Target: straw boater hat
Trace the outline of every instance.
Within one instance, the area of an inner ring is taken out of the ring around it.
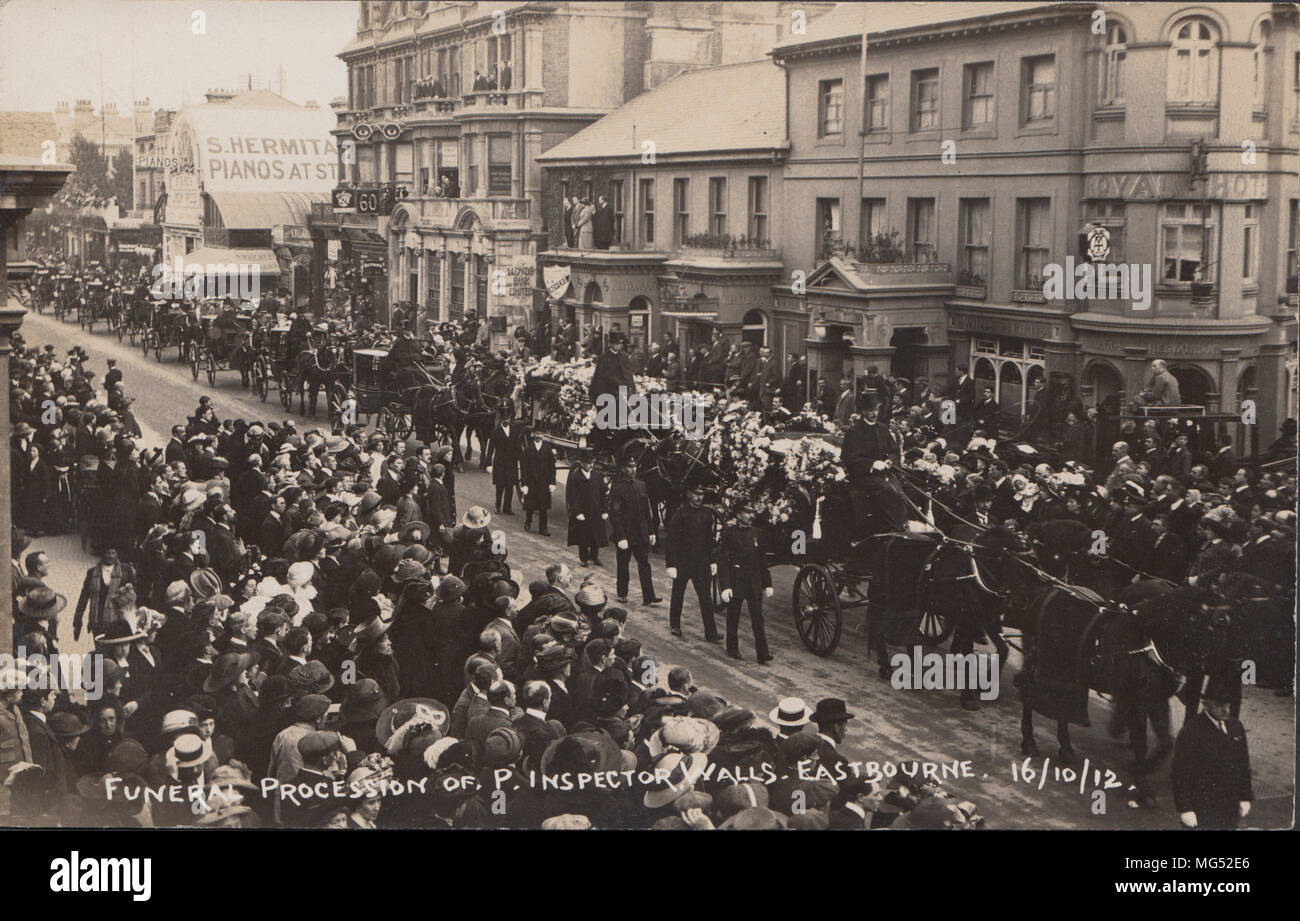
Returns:
[[[467,510],[460,523],[469,528],[482,528],[490,526],[492,515],[484,508],[480,506],[473,506]]]
[[[810,721],[811,713],[805,701],[796,697],[789,697],[781,700],[777,706],[770,711],[768,720],[779,726],[795,728],[807,725]]]

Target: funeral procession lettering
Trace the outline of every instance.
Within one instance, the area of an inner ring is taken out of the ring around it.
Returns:
[[[337,179],[337,148],[331,140],[318,138],[222,137],[211,136],[206,139],[206,179],[241,180],[333,181]]]

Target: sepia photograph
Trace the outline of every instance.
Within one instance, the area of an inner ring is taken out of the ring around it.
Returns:
[[[278,829],[1077,831],[1121,833],[1293,828],[1296,768],[1297,239],[1300,234],[1300,4],[1292,2],[561,2],[316,2],[312,0],[9,0],[0,4],[0,358],[8,374],[0,534],[12,560],[0,634],[0,828],[50,830],[52,892],[148,891],[148,868],[111,873],[76,836],[101,829],[239,828],[251,846],[276,847]],[[1231,865],[1190,862],[1187,835],[1176,849],[1129,848],[1106,873],[1187,894],[1250,891]]]

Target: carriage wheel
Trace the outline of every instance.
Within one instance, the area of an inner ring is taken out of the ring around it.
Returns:
[[[143,355],[147,358],[152,346],[152,338],[149,330],[145,330],[142,336],[141,342]]]
[[[203,356],[203,362],[206,368],[207,375],[210,386],[215,387],[217,367],[217,363],[211,352],[205,349]]]
[[[119,343],[124,342],[126,331],[126,325],[119,315],[114,325],[116,326],[116,332]]]
[[[193,379],[197,381],[199,375],[200,365],[200,354],[197,348],[191,351],[190,362]],[[185,357],[183,352],[182,361]]]
[[[331,423],[340,422],[344,404],[350,397],[349,387],[345,382],[337,381],[327,391],[328,410]]]
[[[810,651],[819,656],[829,656],[838,644],[842,627],[842,616],[837,585],[828,570],[820,564],[807,564],[800,569],[795,580],[793,592],[793,611],[796,627],[801,639]]]
[[[282,372],[278,378],[278,388],[280,401],[283,407],[286,411],[290,410],[292,401],[292,381],[286,372]]]
[[[260,358],[254,362],[252,373],[252,381],[253,391],[263,403],[267,400],[268,390],[267,369],[264,361]]]
[[[952,633],[954,629],[950,619],[941,614],[927,610],[923,610],[918,617],[917,628],[917,636],[921,645],[937,646],[946,640]]]

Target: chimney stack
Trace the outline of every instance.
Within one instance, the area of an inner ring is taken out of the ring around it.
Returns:
[[[235,91],[222,89],[209,89],[205,94],[205,98],[208,103],[216,103],[225,102],[233,98],[237,95]]]

